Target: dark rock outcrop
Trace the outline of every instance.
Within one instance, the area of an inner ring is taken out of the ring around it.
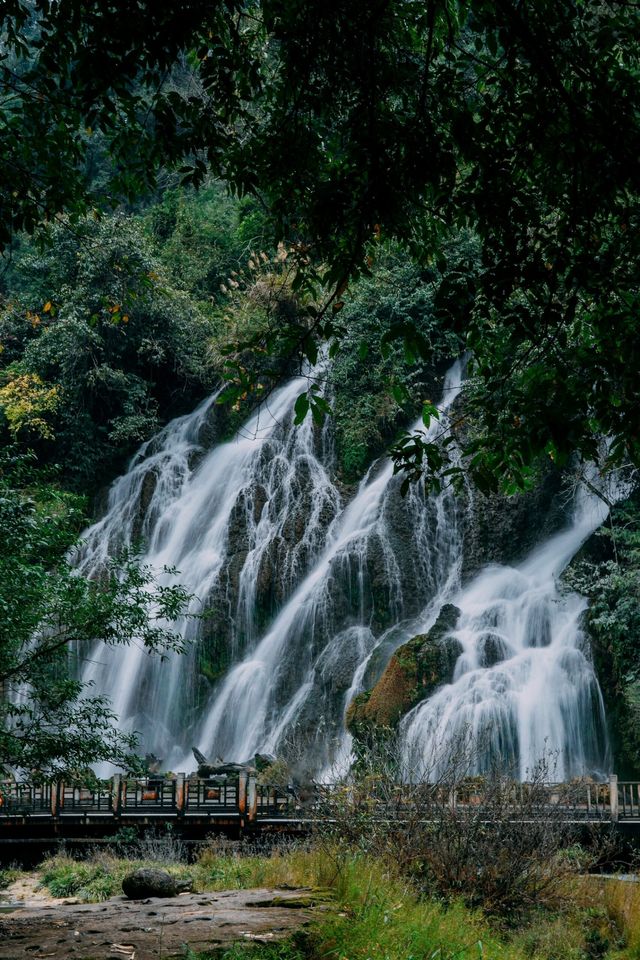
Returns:
[[[479,649],[481,666],[486,667],[491,667],[498,663],[503,661],[509,657],[510,651],[502,638],[491,632],[487,632],[480,639]]]
[[[563,473],[554,467],[548,467],[531,490],[509,496],[498,494],[483,494],[476,490],[469,504],[465,526],[465,543],[462,574],[466,581],[489,563],[512,564],[523,558],[531,549],[564,526],[568,520],[566,497],[563,496]]]

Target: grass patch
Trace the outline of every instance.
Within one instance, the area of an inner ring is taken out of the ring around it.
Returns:
[[[263,945],[237,944],[229,948],[221,950],[214,954],[204,953],[187,952],[185,960],[306,960],[309,956],[304,945],[297,945],[293,939],[280,943],[275,943]]]
[[[581,878],[574,886],[573,901],[581,907],[584,914],[597,918],[602,916],[608,928],[603,929],[604,923],[600,924],[601,931],[615,947],[617,952],[609,954],[617,960],[640,960],[640,883],[624,881],[613,877],[604,877],[593,876]]]
[[[295,846],[277,848],[268,854],[244,856],[227,845],[213,843],[202,851],[193,871],[194,881],[198,889],[212,891],[227,889],[244,889],[259,887],[306,887],[326,889],[334,887],[338,881],[342,866],[341,860],[328,856],[325,850]]]
[[[58,855],[43,862],[39,869],[41,885],[54,897],[73,897],[83,902],[99,902],[122,893],[121,884],[125,874],[141,867],[161,867],[180,880],[191,879],[192,875],[187,865],[166,864],[155,861],[123,859],[104,852],[99,852],[84,860],[77,860],[66,855]]]

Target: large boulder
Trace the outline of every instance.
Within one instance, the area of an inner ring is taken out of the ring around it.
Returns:
[[[127,898],[135,900],[151,897],[173,897],[183,891],[191,888],[191,881],[179,881],[164,870],[152,868],[141,868],[126,875],[122,882],[122,890]]]
[[[380,678],[371,691],[358,695],[351,704],[347,712],[347,726],[354,733],[375,728],[393,728],[408,711],[430,695],[441,685],[451,682],[456,662],[462,650],[461,643],[450,634],[455,628],[460,615],[459,609],[450,603],[442,607],[435,624],[427,634],[417,635],[396,650]]]

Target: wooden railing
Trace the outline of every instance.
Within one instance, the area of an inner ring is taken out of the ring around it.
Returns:
[[[319,785],[302,801],[292,789],[259,783],[253,774],[241,773],[237,776],[201,778],[179,774],[171,778],[154,777],[134,778],[117,775],[89,786],[64,783],[32,783],[9,780],[0,780],[0,823],[29,818],[138,820],[145,817],[150,819],[195,818],[234,820],[247,824],[276,820],[318,818],[326,804],[329,810],[335,788],[330,785]],[[540,813],[553,810],[555,818],[560,810],[567,821],[603,822],[640,821],[640,781],[620,781],[612,774],[607,782],[584,781],[567,784],[549,784],[545,786]],[[399,784],[394,790],[396,797],[376,798],[375,791],[366,797],[367,804],[384,807],[384,814],[402,818],[416,803],[416,795]],[[474,807],[480,812],[484,799],[462,790],[449,790],[447,803],[454,810]],[[517,793],[527,789],[527,784],[512,784],[514,809],[523,808]]]
[[[257,784],[254,776],[242,773],[235,777],[197,778],[179,774],[173,778],[150,777],[130,778],[118,775],[90,786],[63,783],[35,784],[11,780],[0,781],[0,821],[28,817],[94,817],[131,818],[150,817],[163,818],[196,816],[200,817],[239,818],[248,822],[276,817],[283,818],[295,813],[295,798],[292,793],[280,787]]]

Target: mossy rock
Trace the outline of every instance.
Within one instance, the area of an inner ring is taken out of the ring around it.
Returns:
[[[455,628],[460,615],[459,609],[450,603],[442,607],[435,624],[428,633],[415,636],[394,653],[382,675],[372,690],[358,695],[349,706],[346,716],[346,725],[354,735],[373,728],[393,728],[406,713],[420,702],[431,695],[439,686],[452,681],[456,661],[462,649],[460,642],[450,635]]]

